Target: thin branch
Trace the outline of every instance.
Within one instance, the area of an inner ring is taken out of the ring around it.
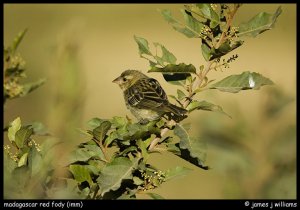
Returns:
[[[194,86],[192,89],[196,90],[199,86],[200,87],[204,79],[208,73],[212,68],[211,67],[214,62],[215,62],[215,58],[214,60],[208,61],[205,69],[198,75],[198,79],[195,81]],[[185,100],[184,104],[183,102],[183,107],[185,108],[189,105],[192,100],[193,96],[194,98],[195,93],[193,90],[192,93],[190,93],[187,100]]]
[[[99,141],[94,138],[92,139],[95,141],[102,151],[103,154],[106,162],[109,162],[109,159],[106,153],[106,150],[100,141]]]
[[[215,47],[215,49],[218,49],[224,42],[227,38],[226,35],[228,31],[231,26],[233,19],[239,7],[239,4],[234,4],[234,6],[233,11],[230,11],[229,14],[226,25],[226,29],[222,32],[221,36]]]
[[[154,149],[154,148],[165,135],[169,130],[169,128],[164,128],[161,130],[160,137],[156,137],[151,143],[148,150],[151,151]]]

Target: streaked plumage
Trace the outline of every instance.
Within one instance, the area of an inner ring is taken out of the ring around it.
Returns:
[[[174,105],[169,102],[166,94],[160,85],[157,80],[149,77],[138,71],[134,70],[126,70],[117,78],[113,82],[117,83],[123,91],[125,102],[127,107],[138,120],[143,123],[149,121],[158,119],[166,113],[172,113],[175,119],[182,118],[187,111],[185,109],[178,107]]]

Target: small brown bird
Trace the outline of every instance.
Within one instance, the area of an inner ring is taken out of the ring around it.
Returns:
[[[135,70],[125,70],[119,77],[112,81],[113,82],[118,84],[122,90],[124,95],[125,102],[127,107],[132,113],[140,122],[142,125],[150,121],[159,119],[161,117],[165,114],[169,114],[169,116],[173,117],[175,121],[178,119],[183,119],[187,110],[180,107],[174,105],[169,102],[166,94],[160,85],[157,80],[149,77],[139,71]]]

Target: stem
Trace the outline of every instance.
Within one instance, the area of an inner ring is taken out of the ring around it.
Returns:
[[[228,31],[232,23],[234,16],[236,13],[239,7],[239,5],[235,4],[234,5],[233,11],[230,11],[228,17],[226,25],[226,29],[222,32],[221,36],[215,47],[215,49],[217,49],[223,44],[226,39],[227,39],[226,34]]]
[[[171,127],[172,127],[176,125],[177,124],[173,119],[169,121],[166,124],[167,127],[165,127],[161,130],[160,135],[161,136],[158,136],[154,139],[152,141],[150,145],[148,150],[151,151],[152,151],[156,148],[155,147],[159,142],[166,134],[170,129],[168,128]]]
[[[168,130],[169,132],[169,128],[164,128],[161,130],[160,137],[156,137],[151,143],[148,150],[151,151],[154,149],[154,148],[162,138],[163,137],[164,137],[167,132]]]
[[[208,73],[212,68],[211,67],[214,62],[215,62],[215,58],[214,60],[208,61],[205,69],[198,75],[198,79],[195,81],[194,86],[195,87],[191,87],[191,91],[193,89],[196,89],[201,86],[202,83],[204,79]],[[192,91],[187,98],[183,104],[184,109],[185,108],[189,105],[192,100],[193,96],[194,98],[195,93],[196,92]]]
[[[102,151],[106,162],[109,162],[109,159],[106,153],[106,149],[104,147],[101,142],[93,138],[94,142],[95,141]]]

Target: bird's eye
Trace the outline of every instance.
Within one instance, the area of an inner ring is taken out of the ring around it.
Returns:
[[[127,78],[123,77],[123,82],[126,82],[127,80]]]

